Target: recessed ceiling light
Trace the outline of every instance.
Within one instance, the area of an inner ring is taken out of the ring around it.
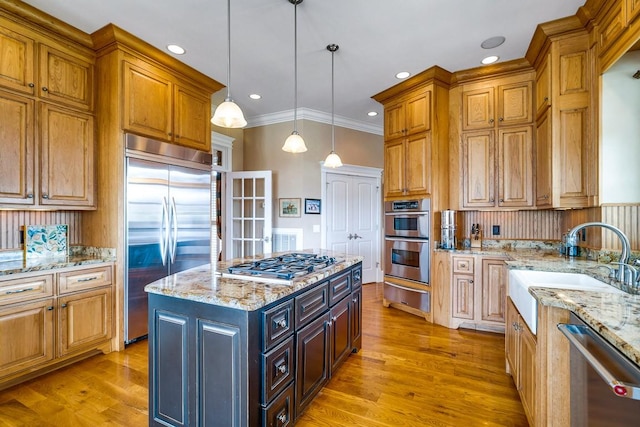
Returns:
[[[378,115],[379,114],[375,111],[371,111],[367,113],[368,116],[373,117]]]
[[[489,56],[485,58],[481,61],[482,63],[483,64],[488,65],[486,64],[491,64],[497,62],[499,59],[499,57],[494,55],[495,56]]]
[[[409,77],[411,73],[404,71],[402,72],[397,73],[395,77],[399,79],[403,79]]]
[[[186,52],[185,49],[180,46],[173,44],[169,44],[168,46],[167,44],[167,49],[171,52],[175,54],[180,55],[184,54]]]
[[[485,49],[491,49],[497,47],[501,45],[506,41],[505,37],[501,36],[496,36],[488,39],[487,39],[481,43],[481,47]]]
[[[257,94],[250,94],[249,97],[254,100],[256,100],[261,99],[261,95]]]

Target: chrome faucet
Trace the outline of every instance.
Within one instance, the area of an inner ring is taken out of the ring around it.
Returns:
[[[616,270],[615,277],[616,279],[622,282],[627,282],[627,270],[632,277],[634,273],[625,267],[629,261],[631,251],[629,239],[627,237],[621,230],[614,226],[600,222],[588,222],[579,225],[570,230],[567,236],[567,247],[577,245],[577,233],[581,230],[588,227],[601,227],[613,231],[620,239],[622,244],[622,248],[619,260],[619,264],[623,264]]]

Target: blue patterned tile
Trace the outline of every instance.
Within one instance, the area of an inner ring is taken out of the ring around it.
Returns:
[[[68,231],[68,225],[64,224],[56,225],[31,225],[25,226],[25,254],[27,258],[38,257],[45,257],[66,256],[68,253],[68,243],[67,239]]]

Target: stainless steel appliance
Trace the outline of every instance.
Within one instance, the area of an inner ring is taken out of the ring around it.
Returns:
[[[443,210],[441,213],[441,244],[440,248],[449,250],[456,249],[457,244],[456,237],[456,211],[452,210]]]
[[[561,324],[557,326],[571,343],[570,367],[571,383],[571,425],[575,427],[580,426],[625,426],[638,425],[638,415],[640,411],[640,367],[633,363],[573,313],[570,318],[570,324]]]
[[[211,258],[211,154],[129,134],[126,137],[126,197],[125,214],[127,227],[125,236],[126,240],[125,311],[125,342],[129,343],[148,334],[147,296],[144,290],[146,284],[183,270],[209,263]]]
[[[325,269],[338,262],[337,258],[324,255],[320,255],[312,253],[299,253],[293,252],[273,257],[260,259],[239,264],[228,267],[226,272],[222,272],[222,277],[235,278],[240,278],[244,280],[255,280],[268,283],[293,284],[294,279],[302,277],[311,273]]]
[[[430,199],[420,199],[416,200],[394,201],[385,202],[385,275],[425,283],[429,283],[430,251],[429,243],[430,213]]]

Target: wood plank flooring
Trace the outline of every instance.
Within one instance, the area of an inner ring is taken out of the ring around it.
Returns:
[[[504,336],[497,334],[462,330],[453,330],[428,324],[421,318],[382,305],[381,284],[369,284],[363,286],[363,348],[359,353],[351,355],[307,409],[295,426],[304,427],[365,426],[369,427],[428,426],[528,426],[516,389],[504,369]],[[144,426],[148,424],[147,341],[129,345],[125,351],[97,356],[0,392],[0,426]]]

